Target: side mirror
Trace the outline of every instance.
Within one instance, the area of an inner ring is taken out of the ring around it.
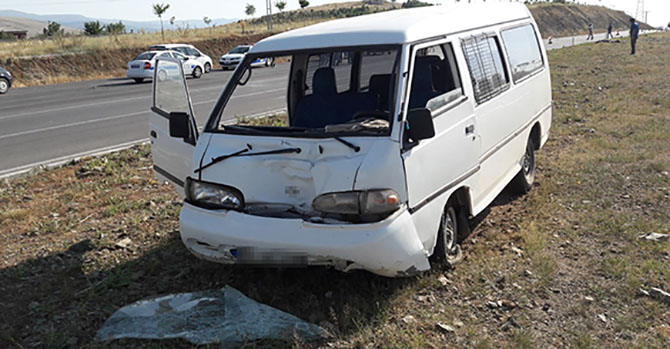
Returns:
[[[169,115],[169,131],[171,137],[187,139],[191,137],[190,128],[190,118],[188,113],[182,112],[171,112]]]
[[[435,136],[435,132],[433,120],[430,110],[423,108],[410,109],[407,116],[407,129],[409,137],[415,142],[424,139],[428,139]]]

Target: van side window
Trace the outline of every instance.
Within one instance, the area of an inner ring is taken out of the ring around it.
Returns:
[[[544,64],[539,45],[538,39],[532,25],[528,24],[523,26],[502,31],[502,38],[508,55],[508,59],[510,63],[513,80],[516,83],[535,72],[543,68]]]
[[[462,40],[463,49],[471,76],[476,102],[479,104],[483,103],[499,95],[509,87],[509,79],[503,63],[500,47],[497,37],[493,36],[478,36]]]
[[[333,69],[338,93],[349,91],[350,87],[351,69],[353,61],[353,53],[346,51],[344,52],[333,52],[311,55],[308,60],[306,79],[306,84],[305,95],[309,95],[313,93],[313,87],[310,86],[315,72],[320,68],[329,67]]]
[[[414,64],[412,82],[410,90],[409,108],[426,108],[432,111],[435,111],[451,102],[459,97],[463,94],[456,64],[451,44],[444,44],[432,46],[418,50],[414,58]]]

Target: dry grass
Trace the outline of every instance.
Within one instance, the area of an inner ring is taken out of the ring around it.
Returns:
[[[104,320],[119,307],[136,300],[160,294],[216,288],[229,283],[252,298],[328,328],[335,334],[334,347],[488,347],[665,348],[670,346],[670,305],[639,294],[638,288],[658,287],[670,291],[670,241],[654,242],[637,238],[644,232],[670,233],[670,150],[670,81],[669,34],[656,34],[640,39],[638,56],[629,57],[627,44],[590,44],[550,52],[556,114],[551,139],[538,155],[539,170],[535,189],[523,198],[501,194],[489,209],[473,221],[473,233],[464,244],[466,259],[452,271],[433,271],[411,279],[388,279],[361,272],[347,274],[318,268],[276,270],[227,267],[195,259],[182,247],[177,231],[179,206],[171,187],[154,182],[147,148],[137,148],[13,181],[0,189],[0,250],[0,309],[0,347],[101,347],[92,337]],[[185,342],[114,341],[108,347],[189,347]],[[447,333],[435,327],[437,322],[453,325],[455,332]],[[116,247],[116,242],[127,237],[133,241],[129,248]]]

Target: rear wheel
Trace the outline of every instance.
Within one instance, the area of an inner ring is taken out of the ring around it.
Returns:
[[[212,67],[210,63],[205,63],[204,67],[205,73],[210,73],[212,69]]]
[[[133,80],[137,83],[141,83],[145,80],[142,78],[134,78]]]
[[[529,192],[533,185],[535,177],[535,156],[534,158],[535,147],[533,141],[529,138],[524,154],[521,165],[521,169],[512,181],[511,186],[514,191],[520,194],[525,194]]]
[[[200,78],[202,75],[202,69],[199,67],[195,67],[192,74],[193,78]]]
[[[461,260],[463,256],[459,243],[459,239],[464,238],[467,233],[468,226],[467,219],[463,213],[463,210],[455,204],[455,200],[449,199],[442,216],[436,244],[431,260],[434,265],[445,267],[453,266]]]
[[[8,80],[4,78],[0,78],[0,94],[5,94],[9,89],[9,82]]]

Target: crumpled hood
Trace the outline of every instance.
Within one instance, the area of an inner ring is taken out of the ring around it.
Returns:
[[[229,158],[202,171],[202,180],[231,186],[241,191],[247,204],[288,204],[293,206],[309,208],[314,198],[322,193],[353,190],[358,170],[376,139],[370,137],[349,138],[350,142],[354,143],[362,149],[358,152],[333,139],[295,139],[275,137],[260,137],[225,135],[219,134],[213,136],[202,158],[202,165],[207,164],[215,157],[236,152],[251,146],[246,154],[292,148],[299,148],[301,153],[276,154],[253,156],[239,156]],[[195,169],[200,165],[198,157],[194,165]]]

